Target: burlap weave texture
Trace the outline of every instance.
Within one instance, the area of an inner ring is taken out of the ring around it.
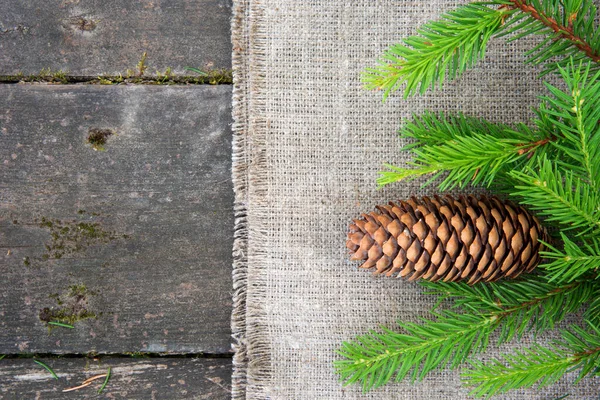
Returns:
[[[403,165],[408,159],[396,134],[403,118],[427,110],[459,111],[501,122],[526,122],[533,115],[530,109],[544,91],[536,70],[522,63],[524,50],[532,44],[526,40],[510,43],[495,41],[479,66],[442,90],[404,101],[398,93],[382,104],[381,93],[366,92],[360,84],[360,72],[374,61],[389,45],[414,32],[418,26],[464,1],[358,0],[354,1],[324,0],[286,1],[281,0],[234,0],[233,36],[234,54],[234,179],[237,217],[234,277],[235,290],[233,324],[236,347],[233,398],[243,399],[468,399],[468,390],[461,388],[458,371],[436,371],[419,384],[395,383],[363,395],[359,387],[343,387],[331,367],[341,343],[380,325],[394,326],[396,319],[413,320],[426,315],[433,299],[423,295],[417,284],[392,279],[376,278],[349,262],[344,243],[348,222],[362,212],[371,210],[377,204],[418,195],[435,193],[435,188],[420,189],[421,182],[398,184],[377,191],[375,180],[383,162]],[[588,380],[576,387],[571,386],[573,375],[545,390],[521,390],[499,398],[512,399],[552,399],[568,393],[572,399],[597,399],[600,380]],[[533,338],[527,336],[520,345],[528,345]],[[503,352],[511,351],[511,345],[501,347]],[[486,355],[499,355],[495,349]]]

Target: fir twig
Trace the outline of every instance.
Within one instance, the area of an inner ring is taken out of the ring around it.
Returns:
[[[515,32],[520,32],[517,38],[532,34],[545,34],[547,37],[543,42],[527,53],[529,57],[528,62],[535,64],[546,63],[546,67],[542,75],[556,70],[561,64],[565,65],[571,57],[579,61],[586,57],[600,66],[600,39],[597,34],[594,22],[596,15],[596,8],[591,0],[510,0],[511,6],[521,11],[523,14],[517,14],[508,24],[503,36]],[[557,63],[552,60],[553,56],[558,56],[562,59]]]
[[[584,304],[592,300],[595,294],[594,283],[584,279],[580,280],[573,280],[567,284],[553,281],[545,275],[530,275],[526,279],[514,281],[503,281],[471,286],[463,282],[430,282],[424,281],[420,283],[428,289],[428,293],[438,295],[438,304],[449,300],[453,301],[454,307],[470,313],[497,315],[504,320],[499,338],[500,343],[506,342],[515,336],[519,338],[528,330],[538,334],[549,329],[553,329],[555,324],[563,320],[567,314],[575,312]]]
[[[545,68],[541,75],[557,71],[558,67],[566,67],[572,58],[576,61],[590,60],[593,64],[592,71],[600,70],[600,36],[595,21],[597,11],[592,0],[495,0],[465,5],[443,15],[439,21],[429,22],[402,43],[391,46],[384,54],[376,67],[366,69],[363,80],[367,89],[383,90],[384,98],[405,84],[404,93],[405,97],[443,86],[444,80],[456,78],[484,58],[488,42],[492,37],[513,34],[512,40],[531,35],[544,35],[546,39],[527,53],[527,62],[534,64],[544,64]]]
[[[593,293],[592,286],[587,282],[577,282],[561,286],[548,282],[544,277],[532,277],[516,285],[503,283],[473,286],[457,283],[434,284],[424,283],[428,288],[443,296],[440,300],[451,299],[456,301],[455,306],[469,313],[458,313],[451,311],[433,312],[436,320],[423,320],[421,324],[398,322],[399,326],[406,333],[399,333],[383,327],[383,333],[371,332],[343,345],[339,353],[344,359],[335,362],[335,368],[346,384],[361,383],[365,391],[383,385],[393,378],[398,381],[409,377],[411,381],[420,380],[433,369],[449,366],[455,369],[471,355],[483,351],[487,348],[491,333],[501,326],[500,342],[520,336],[529,327],[538,331],[550,328],[568,313],[577,310]]]
[[[558,222],[566,230],[578,230],[578,236],[600,232],[600,213],[597,208],[600,200],[599,195],[570,171],[563,171],[543,156],[539,160],[536,169],[528,168],[523,172],[516,170],[512,171],[508,174],[517,181],[513,195],[521,197],[523,204],[529,205],[531,209],[536,211],[549,222]]]
[[[546,270],[550,279],[559,282],[571,282],[593,270],[596,271],[600,268],[600,238],[594,237],[591,238],[591,243],[578,244],[569,239],[570,238],[561,232],[561,237],[565,247],[562,251],[557,249],[550,244],[546,244],[549,250],[541,252],[541,256],[553,262],[547,264],[543,264],[539,267]]]
[[[386,51],[377,67],[367,69],[363,77],[368,89],[384,90],[384,99],[393,91],[397,89],[406,82],[405,96],[424,92],[428,89],[443,85],[446,75],[451,79],[455,79],[479,60],[484,57],[488,41],[502,26],[505,20],[513,11],[506,8],[494,9],[482,4],[475,3],[463,6],[442,16],[440,21],[427,23],[418,31],[419,35],[409,37],[401,44],[394,45]]]
[[[583,319],[597,326],[600,326],[600,286],[596,285],[594,293],[590,302],[583,316]]]
[[[537,383],[541,388],[557,381],[568,371],[579,370],[579,374],[576,383],[593,371],[600,367],[600,327],[590,323],[588,331],[576,326],[562,332],[562,340],[556,342],[548,347],[537,345],[523,351],[517,351],[512,354],[507,354],[487,364],[477,361],[470,361],[472,368],[463,373],[465,384],[475,387],[470,394],[480,397],[490,397],[496,394],[519,388],[530,387]]]
[[[600,71],[594,75],[590,75],[590,63],[576,65],[571,62],[566,69],[558,67],[563,79],[567,86],[567,91],[563,91],[552,85],[545,83],[552,96],[541,97],[544,102],[543,108],[548,120],[555,128],[561,140],[557,140],[552,144],[567,158],[559,161],[560,165],[565,169],[574,171],[596,191],[600,190],[600,126],[598,122],[600,118]]]
[[[414,168],[404,168],[386,165],[391,170],[380,172],[379,186],[402,180],[411,180],[423,175],[433,175],[426,185],[445,172],[448,173],[439,185],[441,191],[458,186],[463,188],[468,184],[480,184],[489,186],[498,175],[516,167],[519,161],[527,161],[540,149],[555,139],[546,135],[546,131],[534,131],[522,123],[514,127],[502,124],[495,124],[479,119],[459,114],[455,116],[442,114],[426,113],[405,124],[400,133],[402,137],[417,140],[404,148],[413,151],[414,162],[408,164]]]
[[[496,328],[499,322],[498,317],[461,314],[446,311],[435,314],[437,321],[425,321],[421,324],[399,322],[400,327],[407,333],[398,333],[384,327],[382,333],[373,332],[359,337],[353,342],[344,342],[338,353],[345,359],[333,362],[338,374],[348,384],[359,382],[365,391],[384,385],[395,376],[397,382],[409,376],[411,381],[420,380],[432,370],[450,363],[453,369],[463,363],[470,354],[483,351],[487,348],[489,336]]]

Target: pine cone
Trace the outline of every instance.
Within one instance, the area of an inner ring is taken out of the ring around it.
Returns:
[[[458,200],[450,196],[441,197],[435,196],[434,200],[424,196],[421,200],[414,197],[410,200],[376,207],[379,212],[364,214],[350,224],[347,245],[352,253],[351,260],[366,260],[360,267],[368,269],[375,267],[374,274],[396,275],[414,280],[421,278],[431,281],[451,281],[468,280],[469,285],[482,281],[493,281],[503,277],[514,278],[524,272],[531,272],[539,264],[542,245],[538,239],[547,241],[547,233],[536,218],[521,207],[494,197],[481,196],[479,200],[472,196],[460,196]]]

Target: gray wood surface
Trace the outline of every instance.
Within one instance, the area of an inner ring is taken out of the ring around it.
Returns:
[[[42,399],[46,400],[57,399],[142,399],[146,400],[157,399],[175,399],[180,400],[191,399],[222,400],[231,398],[230,389],[231,359],[152,358],[113,358],[107,357],[100,360],[83,359],[39,359],[53,369],[59,379],[55,380],[44,368],[34,363],[32,359],[5,359],[0,362],[0,399],[5,400]],[[69,392],[63,390],[78,386],[88,378],[106,373],[111,367],[111,377],[101,394],[97,394],[105,378],[96,379],[90,386]]]
[[[231,86],[183,86],[0,85],[0,274],[3,286],[0,292],[0,354],[33,353],[81,354],[89,352],[230,353],[231,253],[233,230],[233,196],[230,178],[230,108]],[[111,132],[104,145],[90,145],[87,137],[96,130]],[[47,326],[49,320],[73,323],[74,329]]]
[[[103,73],[116,74],[135,68],[143,52],[147,52],[148,74],[155,74],[156,70],[163,71],[170,66],[176,74],[183,74],[186,66],[207,69],[231,68],[230,26],[231,0],[194,0],[172,1],[150,0],[135,1],[109,0],[65,0],[31,1],[0,0],[0,75],[11,75],[19,73],[34,74],[46,69],[67,71],[69,75],[96,76]]]

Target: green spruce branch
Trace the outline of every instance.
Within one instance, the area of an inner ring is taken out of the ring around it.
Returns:
[[[527,54],[529,63],[546,65],[542,74],[554,71],[560,66],[566,66],[572,58],[577,61],[586,59],[592,61],[594,70],[600,69],[600,37],[595,21],[597,11],[592,0],[497,0],[469,4],[444,14],[439,21],[429,22],[417,31],[417,35],[406,38],[402,43],[391,46],[383,55],[377,66],[367,69],[362,77],[367,89],[383,90],[384,99],[392,92],[398,90],[405,84],[404,93],[405,97],[443,86],[445,81],[455,79],[484,57],[488,43],[492,37],[513,34],[513,40],[530,35],[542,35],[546,38]]]
[[[588,321],[596,326],[600,326],[600,285],[595,284],[594,293],[590,302],[583,316],[583,320]]]
[[[570,330],[562,330],[562,340],[556,341],[551,345],[546,347],[537,344],[528,349],[505,355],[487,364],[479,361],[470,360],[471,368],[463,372],[463,379],[468,386],[475,386],[470,394],[480,397],[490,397],[496,394],[503,393],[513,389],[530,387],[536,384],[541,388],[557,381],[568,372],[578,370],[579,374],[575,382],[576,383],[589,374],[597,375],[600,367],[600,326],[590,323],[587,331],[577,326],[573,326]]]
[[[559,67],[567,65],[571,59],[578,61],[588,59],[595,63],[595,69],[600,68],[600,38],[597,34],[597,27],[595,23],[597,12],[592,0],[510,0],[510,7],[519,10],[507,24],[504,31],[500,36],[518,32],[513,40],[530,35],[545,35],[545,39],[533,49],[526,53],[528,57],[527,62],[534,64],[544,64],[545,68],[541,75],[556,71]]]
[[[381,186],[401,180],[412,180],[424,175],[431,175],[431,179],[424,184],[426,185],[438,178],[441,174],[446,173],[439,186],[442,191],[458,186],[463,188],[468,184],[480,184],[488,187],[498,175],[509,171],[521,162],[526,162],[532,158],[533,154],[553,140],[543,131],[534,131],[523,124],[513,127],[501,124],[493,124],[484,120],[468,117],[461,114],[453,115],[426,113],[405,124],[400,134],[403,137],[415,140],[403,149],[413,151],[414,161],[408,164],[413,168],[397,167],[387,164],[388,171],[381,172],[377,183]]]
[[[421,380],[432,370],[445,367],[455,368],[463,363],[472,355],[486,350],[492,333],[500,327],[499,344],[520,336],[529,329],[538,332],[551,328],[569,313],[577,310],[594,294],[592,285],[586,281],[579,281],[561,286],[550,282],[544,277],[531,276],[526,280],[514,283],[506,282],[472,286],[462,283],[422,283],[434,294],[439,295],[439,301],[454,300],[454,307],[462,312],[431,310],[435,320],[423,320],[421,324],[402,322],[397,323],[403,333],[384,328],[382,333],[373,331],[350,342],[345,342],[339,352],[343,359],[335,362],[336,371],[347,384],[360,383],[365,391],[385,384],[393,379],[399,381],[407,378],[412,381]]]
[[[571,240],[568,236],[561,232],[561,237],[563,245],[563,250],[558,249],[549,244],[546,244],[549,250],[541,252],[542,257],[552,262],[539,266],[547,271],[547,275],[552,281],[563,282],[571,282],[582,277],[590,272],[594,272],[593,276],[598,277],[597,271],[600,269],[600,238],[596,237],[591,237],[590,242],[578,243]]]
[[[418,31],[419,35],[412,36],[404,40],[404,44],[394,45],[386,52],[377,67],[368,69],[363,78],[367,88],[384,90],[384,98],[406,83],[405,96],[424,92],[428,89],[443,85],[446,75],[451,79],[455,79],[484,56],[487,43],[502,25],[504,20],[513,12],[506,7],[496,10],[481,4],[468,4],[444,15],[442,20],[426,24]]]
[[[600,190],[600,123],[600,72],[590,76],[590,63],[584,64],[578,64],[571,63],[565,69],[557,67],[568,89],[562,90],[546,82],[546,85],[552,96],[546,96],[542,97],[544,113],[560,139],[553,142],[562,155],[567,155],[566,159],[560,161],[561,167],[575,172],[596,191]]]
[[[405,124],[400,132],[401,137],[414,140],[403,150],[412,150],[415,159],[407,165],[411,168],[399,167],[386,164],[388,171],[382,171],[377,183],[382,186],[398,181],[415,179],[424,175],[432,175],[424,186],[443,176],[438,188],[445,190],[455,187],[465,187],[469,184],[489,186],[498,179],[506,179],[521,183],[523,179],[512,176],[507,172],[538,168],[536,161],[539,155],[555,157],[561,168],[571,171],[591,186],[591,190],[596,192],[600,190],[600,114],[600,72],[590,76],[590,63],[576,65],[572,63],[565,69],[558,67],[568,89],[563,91],[547,83],[551,95],[542,97],[542,104],[536,112],[537,117],[532,124],[538,128],[534,130],[523,123],[513,127],[461,115],[451,115],[426,113]]]
[[[528,205],[531,210],[537,211],[538,215],[545,218],[547,222],[556,222],[566,231],[577,230],[577,236],[585,236],[594,235],[600,231],[599,193],[593,190],[591,186],[584,182],[571,171],[566,171],[550,161],[543,155],[537,161],[536,168],[526,168],[525,171],[513,170],[509,174],[516,182],[512,196],[518,196],[522,204]]]

